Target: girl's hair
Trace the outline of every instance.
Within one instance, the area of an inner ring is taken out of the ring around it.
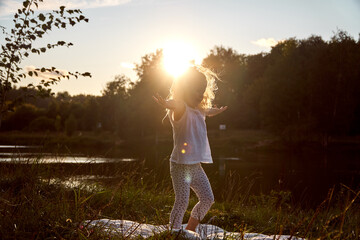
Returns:
[[[209,69],[199,65],[195,65],[188,68],[187,72],[177,79],[175,79],[170,89],[170,93],[167,98],[168,99],[180,100],[184,100],[184,96],[185,92],[189,90],[192,86],[200,81],[206,81],[207,85],[204,94],[203,99],[199,105],[200,109],[203,110],[208,109],[212,107],[212,103],[215,97],[215,91],[217,90],[216,81],[218,78],[216,74]]]

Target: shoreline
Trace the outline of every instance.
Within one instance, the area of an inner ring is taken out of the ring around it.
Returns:
[[[72,136],[68,136],[64,133],[60,132],[36,132],[10,131],[8,132],[0,132],[0,145],[39,146],[46,149],[55,149],[63,147],[75,150],[88,148],[105,149],[122,149],[135,150],[140,147],[145,148],[152,148],[150,147],[162,148],[172,146],[172,135],[168,133],[164,134],[150,135],[145,136],[136,139],[132,138],[122,138],[109,132],[77,132]],[[236,152],[250,152],[254,151],[259,152],[287,152],[291,151],[318,152],[360,152],[360,136],[349,136],[335,137],[331,138],[326,148],[322,146],[320,141],[311,140],[292,142],[284,141],[279,137],[260,130],[237,130],[226,132],[222,132],[210,130],[208,132],[209,140],[212,150],[223,150],[231,149]]]

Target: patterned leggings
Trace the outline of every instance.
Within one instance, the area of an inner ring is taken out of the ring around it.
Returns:
[[[180,229],[182,223],[183,217],[187,208],[189,199],[190,191],[190,187],[195,192],[199,200],[192,210],[191,215],[194,218],[200,221],[202,220],[214,202],[214,198],[212,190],[208,179],[200,163],[191,165],[179,164],[173,163],[175,162],[170,162],[170,170],[173,186],[175,193],[175,201],[170,217],[170,226],[175,229]]]

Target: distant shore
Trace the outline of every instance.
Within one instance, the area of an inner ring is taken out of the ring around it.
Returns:
[[[172,146],[172,137],[171,133],[161,133],[154,135],[126,138],[118,136],[110,132],[76,132],[71,137],[62,132],[34,132],[10,131],[8,132],[0,132],[0,144],[5,145],[25,145],[40,146],[47,149],[61,148],[78,149],[94,148],[98,150],[101,149],[114,149],[130,151],[133,149],[155,147],[159,148]],[[350,136],[334,137],[330,139],[328,146],[324,148],[319,141],[313,140],[303,141],[295,141],[291,142],[284,140],[279,137],[267,132],[259,130],[241,130],[225,131],[209,130],[208,133],[210,143],[213,150],[241,152],[242,151],[360,151],[360,136]]]

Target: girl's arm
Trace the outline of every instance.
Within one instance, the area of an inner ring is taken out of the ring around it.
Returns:
[[[227,106],[218,108],[217,107],[208,109],[206,110],[205,111],[206,116],[212,117],[213,116],[217,115],[221,113],[227,109]]]
[[[174,111],[174,116],[175,120],[176,120],[180,119],[183,114],[185,110],[185,106],[183,102],[177,101],[173,99],[169,100],[166,100],[157,93],[155,97],[154,95],[153,98],[158,104],[164,108],[170,109],[170,110]]]

